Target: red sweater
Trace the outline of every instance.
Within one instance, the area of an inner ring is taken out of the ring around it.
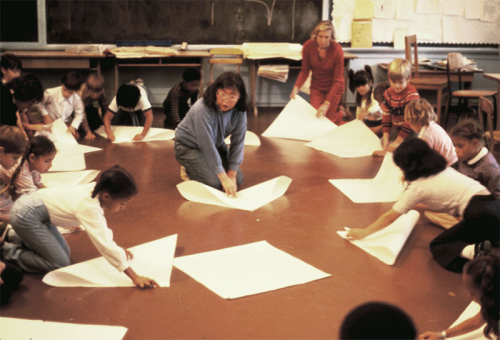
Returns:
[[[411,131],[410,125],[404,120],[404,111],[407,103],[414,99],[418,99],[419,95],[416,89],[409,83],[406,88],[400,93],[395,93],[392,88],[388,88],[384,93],[384,101],[380,105],[383,112],[382,119],[383,132],[391,133],[390,132],[393,125],[399,129],[398,137],[406,138]]]
[[[341,101],[344,91],[345,86],[344,77],[344,55],[341,47],[337,42],[332,41],[325,57],[319,61],[318,50],[318,46],[315,40],[310,39],[303,45],[302,54],[302,66],[301,71],[295,84],[296,87],[300,88],[307,78],[312,69],[311,87],[327,94],[326,100],[328,100],[333,108],[337,107]]]

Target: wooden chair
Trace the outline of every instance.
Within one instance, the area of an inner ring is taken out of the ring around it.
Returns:
[[[405,36],[405,59],[409,61],[410,61],[411,67],[412,78],[417,78],[419,77],[419,73],[418,68],[419,70],[418,57],[418,52],[416,35],[412,35],[410,36]],[[413,59],[412,56],[412,47],[413,49]]]
[[[481,125],[482,123],[482,117],[483,113],[486,114],[487,127],[487,131],[485,133],[486,138],[490,138],[490,145],[493,152],[494,147],[496,143],[500,143],[500,131],[494,129],[493,117],[494,109],[492,102],[484,97],[479,97],[479,114]]]
[[[213,70],[214,64],[233,64],[237,65],[237,74],[240,70],[240,66],[243,62],[243,54],[242,50],[235,48],[214,48],[210,50],[210,57],[209,61],[210,67],[210,82],[214,81],[213,80]]]
[[[448,99],[445,110],[445,126],[447,125],[449,114],[452,111],[458,115],[462,113],[474,114],[475,110],[469,106],[468,101],[470,99],[479,99],[481,97],[492,97],[495,103],[496,108],[496,96],[499,91],[481,90],[468,90],[464,89],[461,76],[462,69],[464,68],[463,55],[459,53],[449,53],[447,59],[447,71],[448,93]],[[458,75],[458,82],[452,81],[452,77],[449,75],[456,70]],[[454,107],[452,107],[452,99],[454,98],[458,99],[458,104]],[[458,84],[458,90],[454,91],[452,89],[453,82]],[[480,121],[482,121],[482,117],[480,117]]]

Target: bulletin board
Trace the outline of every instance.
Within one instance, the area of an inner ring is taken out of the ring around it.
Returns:
[[[337,41],[347,43],[352,41],[353,36],[352,24],[360,20],[371,21],[371,35],[373,43],[391,43],[395,41],[393,37],[416,34],[419,44],[479,44],[496,45],[500,44],[500,0],[333,0],[332,18],[337,31]]]

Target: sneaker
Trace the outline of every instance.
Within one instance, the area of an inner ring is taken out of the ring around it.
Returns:
[[[180,175],[181,179],[184,181],[189,181],[190,179],[188,175],[184,166],[181,166]]]
[[[486,241],[479,242],[479,243],[475,245],[475,252],[474,259],[483,256],[485,256],[491,253],[492,249],[492,246],[490,241],[488,240],[484,240]]]

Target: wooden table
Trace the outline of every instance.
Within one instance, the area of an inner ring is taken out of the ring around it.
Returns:
[[[500,95],[500,73],[492,74],[494,73],[487,73],[482,75],[484,76],[484,77],[491,80],[497,81],[498,85],[498,92]],[[496,122],[497,120],[496,126],[496,130],[500,130],[500,98],[497,97],[497,106],[496,111],[497,117]]]
[[[22,62],[23,69],[85,69],[96,70],[99,75],[101,72],[101,60],[107,57],[105,54],[84,54],[70,53],[63,51],[7,51],[7,53],[11,53],[17,56]]]
[[[204,77],[203,66],[203,58],[209,58],[210,56],[209,52],[204,50],[199,51],[181,51],[176,55],[157,57],[159,56],[136,58],[115,58],[115,94],[120,85],[119,82],[119,68],[128,67],[196,67],[200,68],[200,96],[203,96]]]
[[[301,69],[300,61],[285,58],[284,56],[280,58],[252,59],[250,59],[250,79],[251,101],[251,108],[253,108],[254,115],[257,116],[258,114],[258,109],[255,103],[256,91],[257,83],[256,85],[257,67],[262,59],[267,61],[265,62],[276,62],[281,63],[286,62],[292,64],[291,68]],[[344,69],[345,85],[345,89],[343,97],[343,102],[345,102],[346,94],[348,87],[348,80],[347,73],[349,69],[350,65],[350,60],[358,58],[359,57],[349,52],[344,51]]]

